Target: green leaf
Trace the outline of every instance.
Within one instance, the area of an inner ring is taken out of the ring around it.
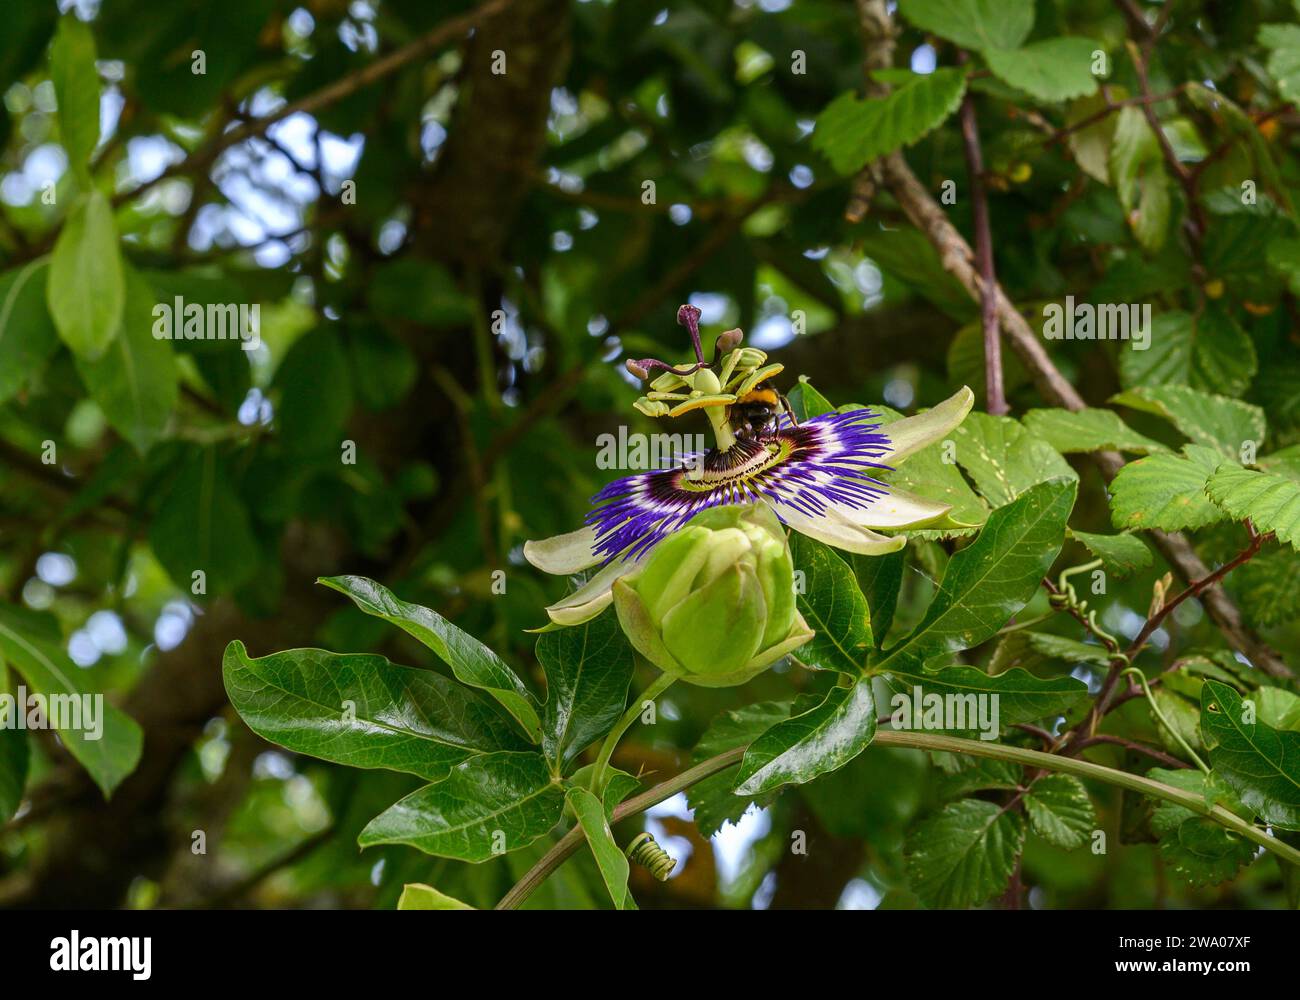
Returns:
[[[103,355],[96,359],[77,358],[77,369],[91,396],[100,407],[109,423],[143,455],[160,439],[179,395],[178,376],[170,342],[153,337],[151,332],[154,295],[147,283],[133,271],[126,271],[126,300],[122,328]]]
[[[450,667],[458,680],[486,691],[499,701],[520,724],[533,742],[541,742],[542,727],[536,709],[536,700],[513,670],[493,651],[430,609],[403,601],[375,581],[359,576],[324,577],[317,581],[350,597],[361,610],[398,626],[429,648]]]
[[[876,727],[875,707],[870,678],[862,678],[851,687],[833,687],[822,703],[808,711],[779,722],[756,739],[745,753],[737,779],[736,794],[750,796],[769,791],[789,783],[800,784],[843,766],[859,754],[873,739]]]
[[[1244,442],[1254,442],[1256,446],[1264,441],[1266,430],[1264,411],[1256,406],[1233,399],[1182,386],[1165,385],[1133,387],[1112,397],[1111,402],[1157,415],[1169,421],[1183,434],[1197,444],[1216,450],[1224,457],[1237,462]]]
[[[591,743],[605,735],[623,713],[633,672],[632,650],[611,609],[583,624],[542,634],[536,643],[536,655],[547,677],[547,700],[544,707],[542,737],[542,752],[558,771]]]
[[[1066,850],[1072,850],[1083,845],[1096,827],[1096,815],[1086,789],[1078,778],[1063,774],[1050,774],[1035,780],[1024,799],[1025,811],[1034,832],[1053,845]]]
[[[0,824],[7,822],[15,813],[22,801],[28,773],[30,755],[26,732],[9,726],[0,726]],[[4,694],[4,686],[0,684],[0,695]],[[15,710],[26,711],[21,707],[15,705]],[[0,669],[0,677],[4,671]]]
[[[397,904],[397,910],[473,910],[476,908],[443,893],[433,887],[422,883],[406,883]]]
[[[1006,634],[996,648],[988,666],[988,672],[996,676],[1016,667],[1029,669],[1054,661],[1103,667],[1109,664],[1109,657],[1104,647],[1094,643],[1085,643],[1052,634],[1022,629]]]
[[[1228,581],[1244,612],[1255,626],[1267,628],[1300,618],[1300,562],[1293,552],[1283,549],[1262,552],[1233,571]]]
[[[978,701],[971,705],[969,697],[996,696],[996,726],[1003,727],[1062,714],[1087,695],[1087,685],[1071,676],[1039,678],[1018,667],[992,676],[973,666],[959,665],[933,672],[892,670],[891,724],[898,718],[898,729],[942,730],[946,728],[944,720],[933,721],[926,718],[927,700],[932,695],[946,699],[950,696],[957,696],[953,701],[954,710],[962,713],[968,725],[954,725],[953,731],[967,732],[981,729],[984,721],[979,718]],[[920,689],[920,719],[916,717],[914,691]]]
[[[1241,868],[1253,861],[1257,849],[1253,843],[1220,825],[1180,805],[1161,800],[1155,804],[1151,818],[1151,830],[1158,838],[1161,857],[1174,872],[1194,886],[1215,885],[1233,878]],[[1218,801],[1246,819],[1252,815],[1222,787],[1220,782],[1193,769],[1170,770],[1157,768],[1147,772],[1147,777],[1165,784],[1204,796],[1207,802]]]
[[[1275,729],[1300,731],[1300,696],[1278,687],[1262,686],[1254,694],[1260,720]]]
[[[1221,463],[1219,455],[1210,449],[1195,445],[1186,445],[1182,455],[1158,454],[1124,465],[1110,485],[1112,521],[1116,528],[1136,530],[1153,528],[1168,531],[1203,527],[1224,519],[1223,513],[1205,496],[1204,487]]]
[[[1096,557],[1102,559],[1107,571],[1122,580],[1138,570],[1151,566],[1152,556],[1149,547],[1137,536],[1130,534],[1105,535],[1078,531],[1070,529],[1070,536],[1081,543]]]
[[[1165,445],[1129,429],[1114,411],[1100,408],[1086,408],[1076,411],[1054,408],[1029,410],[1023,417],[1023,424],[1029,432],[1046,442],[1059,453],[1066,454],[1110,449],[1140,454],[1168,451]]]
[[[340,654],[317,649],[293,649],[258,658],[250,658],[239,640],[230,642],[223,658],[223,680],[232,704],[253,732],[285,748],[347,766],[400,771],[439,781],[456,765],[474,755],[525,747],[503,716],[488,701],[435,672],[398,665],[374,654]]]
[[[835,412],[835,407],[807,381],[806,377],[802,377],[788,395],[788,399],[797,419],[802,422],[824,414]]]
[[[1071,104],[1065,115],[1066,125],[1071,129],[1066,139],[1080,169],[1100,183],[1107,185],[1111,184],[1110,163],[1117,123],[1115,115],[1107,114],[1089,125],[1078,127],[1086,120],[1091,119],[1108,106],[1108,102],[1105,96],[1099,93],[1091,97],[1080,99]],[[1111,87],[1112,100],[1122,99],[1128,96],[1118,87]]]
[[[454,767],[447,779],[412,792],[368,823],[357,840],[361,847],[392,843],[409,844],[429,854],[477,863],[527,846],[550,831],[561,820],[565,792],[552,777],[545,759],[535,752],[502,752],[473,757]]]
[[[1211,305],[1197,317],[1182,311],[1165,312],[1156,317],[1151,324],[1149,347],[1140,351],[1131,340],[1120,352],[1120,375],[1125,386],[1147,386],[1165,384],[1188,385],[1197,389],[1237,395],[1245,391],[1256,373],[1257,363],[1254,342],[1225,310]]]
[[[861,591],[867,602],[875,646],[879,648],[883,643],[895,616],[907,554],[901,550],[881,556],[852,555],[852,565]]]
[[[1077,479],[1077,475],[1068,463],[1051,446],[1028,431],[1012,418],[972,411],[952,435],[956,445],[955,456],[959,464],[969,473],[979,491],[994,508],[1004,506],[1036,484],[1055,478]]]
[[[1260,27],[1257,40],[1260,45],[1270,50],[1267,65],[1268,72],[1277,83],[1278,92],[1291,103],[1300,103],[1300,24],[1267,24]]]
[[[937,127],[959,107],[966,85],[966,70],[957,68],[943,68],[926,75],[919,75],[883,98],[863,100],[851,92],[842,95],[825,108],[818,118],[812,142],[838,172],[845,175],[855,172],[874,159],[913,144]]]
[[[1093,52],[1100,46],[1091,39],[1072,36],[1047,39],[1032,43],[1022,48],[1003,49],[986,48],[984,55],[992,72],[1003,81],[1044,102],[1059,102],[1094,94],[1097,90],[1097,82],[1091,70]]]
[[[46,287],[49,264],[47,259],[41,258],[0,276],[0,404],[12,398],[33,376],[37,375],[60,343],[46,303]]]
[[[1211,767],[1238,795],[1242,803],[1268,823],[1286,829],[1300,829],[1300,732],[1275,729],[1261,721],[1247,722],[1241,696],[1232,687],[1207,678],[1202,687],[1201,724],[1203,738],[1210,751]]]
[[[90,158],[99,140],[100,114],[100,85],[96,62],[96,47],[91,28],[70,12],[60,18],[50,52],[51,79],[54,85],[62,143],[67,153],[71,169],[84,189],[90,187]]]
[[[352,385],[349,360],[334,329],[322,328],[308,333],[295,342],[276,372],[275,385],[282,391],[276,416],[282,439],[291,451],[299,453],[331,452],[337,456],[342,438],[343,425],[352,409]]]
[[[748,745],[778,723],[790,717],[792,704],[788,701],[753,704],[716,716],[702,736],[692,754],[692,762],[697,764],[729,750]],[[735,823],[753,805],[765,806],[775,798],[775,793],[751,798],[735,795],[734,790],[739,763],[694,785],[686,791],[688,804],[692,811],[695,824],[703,836],[712,837],[724,824]]]
[[[1129,106],[1121,109],[1118,115],[1110,159],[1110,172],[1122,206],[1139,244],[1149,252],[1156,252],[1164,244],[1170,213],[1170,185],[1159,142],[1140,108]]]
[[[24,679],[29,695],[40,695],[48,706],[47,719],[70,724],[55,727],[65,747],[87,771],[106,797],[135,769],[141,755],[143,735],[139,725],[131,718],[109,703],[102,693],[90,691],[84,683],[84,675],[66,656],[56,638],[32,628],[32,617],[20,610],[0,607],[0,657]]]
[[[1032,0],[900,0],[898,9],[902,16],[918,28],[937,35],[963,48],[976,50],[1017,48],[1029,34],[1034,22],[1034,5]]]
[[[248,510],[232,483],[228,466],[213,448],[193,448],[181,459],[176,477],[161,501],[150,530],[149,539],[155,555],[178,586],[190,592],[197,572],[203,572],[206,594],[213,595],[229,592],[250,580],[257,572],[260,553],[251,526]]]
[[[879,672],[917,671],[927,659],[976,645],[990,638],[1033,596],[1060,549],[1066,521],[1073,506],[1077,482],[1057,479],[1028,488],[1016,501],[993,512],[976,541],[951,558],[939,589],[920,623],[910,635],[885,652],[872,669]]]
[[[573,809],[590,847],[604,882],[616,909],[634,909],[635,905],[627,884],[630,870],[628,860],[615,841],[601,802],[591,792],[581,788],[570,788],[567,793],[567,801]]]
[[[46,289],[49,311],[60,337],[75,355],[93,360],[101,356],[118,333],[122,323],[125,299],[125,276],[111,207],[103,194],[95,190],[79,199],[71,209],[53,249]]]
[[[1206,484],[1205,490],[1209,498],[1236,520],[1250,519],[1259,532],[1274,532],[1279,541],[1300,549],[1300,483],[1280,475],[1245,469],[1230,462],[1220,466]]]
[[[796,573],[802,573],[803,577],[796,576],[796,599],[799,610],[810,627],[816,630],[814,638],[798,650],[796,657],[810,668],[853,674],[860,673],[873,646],[869,609],[852,570],[834,551],[824,544],[792,531],[790,541]]]
[[[980,904],[1005,889],[1023,845],[1026,830],[1020,814],[1005,811],[996,803],[973,799],[965,799],[948,805],[913,830],[906,839],[905,860],[910,884],[922,901],[930,908],[964,908]]]

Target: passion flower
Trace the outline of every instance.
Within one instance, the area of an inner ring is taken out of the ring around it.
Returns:
[[[905,535],[880,535],[881,530],[948,526],[949,505],[928,500],[879,480],[878,473],[895,470],[907,457],[949,434],[972,408],[974,395],[967,386],[929,411],[884,426],[871,408],[847,408],[797,423],[785,412],[774,416],[770,427],[736,429],[729,415],[736,404],[782,368],[766,364],[766,353],[740,345],[739,330],[718,338],[727,350],[710,365],[704,361],[697,330],[698,310],[683,305],[678,317],[691,333],[697,362],[680,368],[652,359],[628,362],[629,369],[646,378],[653,370],[664,370],[635,406],[648,416],[678,416],[699,408],[710,419],[718,446],[701,454],[684,455],[678,468],[637,474],[613,481],[596,495],[584,529],[525,544],[524,555],[536,568],[567,576],[600,565],[582,587],[546,610],[552,621],[563,626],[583,623],[603,611],[613,599],[614,582],[638,570],[648,555],[701,512],[731,506],[766,507],[781,524],[832,546],[854,553],[872,555],[893,552],[907,544]]]
[[[635,648],[667,675],[700,686],[730,686],[742,683],[812,638],[813,633],[795,607],[793,563],[785,532],[769,507],[755,505],[715,507],[695,515],[685,526],[657,545],[635,571],[617,580],[611,589],[620,624]]]

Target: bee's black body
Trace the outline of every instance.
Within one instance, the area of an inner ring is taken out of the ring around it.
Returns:
[[[771,429],[775,429],[779,413],[783,410],[790,416],[792,422],[797,424],[788,401],[783,395],[770,388],[754,388],[728,407],[727,414],[730,425],[738,436],[753,437],[763,436]]]

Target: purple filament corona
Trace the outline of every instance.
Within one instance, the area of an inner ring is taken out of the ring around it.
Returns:
[[[891,467],[876,460],[887,454],[892,444],[869,409],[822,415],[795,426],[784,416],[776,432],[756,438],[740,438],[728,451],[685,456],[682,468],[638,474],[613,481],[597,493],[585,522],[597,529],[594,554],[604,556],[606,564],[621,553],[632,559],[643,554],[701,510],[723,505],[766,502],[784,522],[783,508],[811,516],[824,515],[829,504],[863,511],[887,492],[887,486],[867,473],[869,469],[891,471]],[[692,478],[691,465],[699,471]]]

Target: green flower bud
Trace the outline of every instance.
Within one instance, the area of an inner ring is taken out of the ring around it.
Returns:
[[[614,601],[621,625],[636,649],[662,670],[690,683],[718,687],[741,684],[810,639],[813,634],[795,608],[793,562],[782,526],[766,504],[712,508],[699,514],[655,547],[641,568],[614,583]]]

